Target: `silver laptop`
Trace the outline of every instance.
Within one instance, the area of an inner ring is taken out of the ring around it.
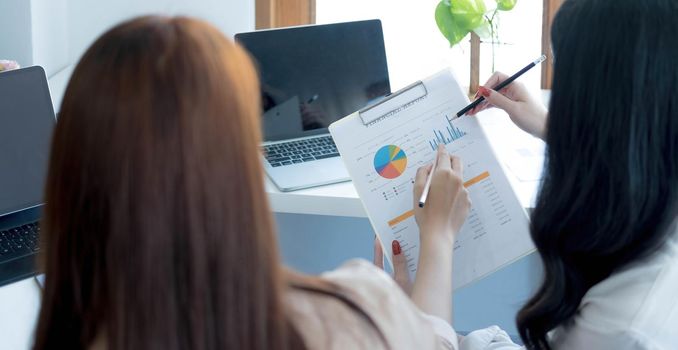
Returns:
[[[235,39],[250,52],[258,67],[261,80],[263,114],[262,119],[264,166],[267,174],[281,191],[288,191],[350,180],[327,128],[331,123],[358,110],[390,93],[390,86],[381,24],[379,20],[365,21],[275,29],[236,34]]]

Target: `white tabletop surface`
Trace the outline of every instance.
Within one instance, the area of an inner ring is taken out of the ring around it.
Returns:
[[[30,278],[4,286],[0,288],[0,349],[30,349],[32,345],[33,334],[36,323],[40,305],[40,290],[37,284],[33,278]]]
[[[512,124],[505,113],[495,110],[481,113],[478,117],[518,196],[524,207],[531,207],[541,171],[543,143],[520,130]],[[366,217],[363,207],[351,182],[347,182],[291,192],[281,192],[266,178],[266,185],[273,211],[281,213],[309,214],[356,217]],[[34,279],[30,278],[0,288],[0,349],[29,349],[32,344],[33,334],[40,304],[40,290]]]

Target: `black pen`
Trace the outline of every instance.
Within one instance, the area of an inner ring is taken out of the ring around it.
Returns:
[[[547,58],[544,54],[537,59],[529,64],[519,71],[507,79],[491,89],[498,91],[504,88],[526,72],[538,64],[542,62]],[[482,95],[480,97],[467,106],[461,110],[456,114],[457,117],[461,117],[469,111],[486,99]]]

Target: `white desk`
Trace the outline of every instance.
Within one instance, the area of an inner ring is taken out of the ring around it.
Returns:
[[[33,334],[36,323],[40,305],[40,290],[33,278],[29,278],[0,288],[0,347],[3,349],[30,349],[32,345]]]
[[[482,113],[479,117],[481,124],[486,132],[496,153],[501,160],[510,180],[524,207],[531,207],[538,181],[521,181],[511,168],[522,167],[521,160],[526,164],[541,164],[538,152],[543,152],[543,144],[514,126],[503,112],[494,110]],[[348,182],[292,192],[279,192],[268,179],[266,185],[273,211],[280,213],[288,213],[356,217],[367,217],[352,184]],[[29,349],[32,344],[33,333],[40,305],[40,293],[36,283],[31,278],[0,288],[0,338],[3,349]],[[536,179],[541,171],[540,166],[532,166],[532,175]],[[515,158],[517,153],[522,153],[526,158],[522,160]],[[532,152],[534,160],[524,154]]]

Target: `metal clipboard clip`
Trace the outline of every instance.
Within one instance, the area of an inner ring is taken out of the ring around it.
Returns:
[[[427,95],[427,91],[426,87],[422,81],[417,81],[396,92],[386,96],[385,98],[378,102],[369,106],[364,107],[358,111],[360,117],[364,125],[368,126],[388,117],[407,107]]]

